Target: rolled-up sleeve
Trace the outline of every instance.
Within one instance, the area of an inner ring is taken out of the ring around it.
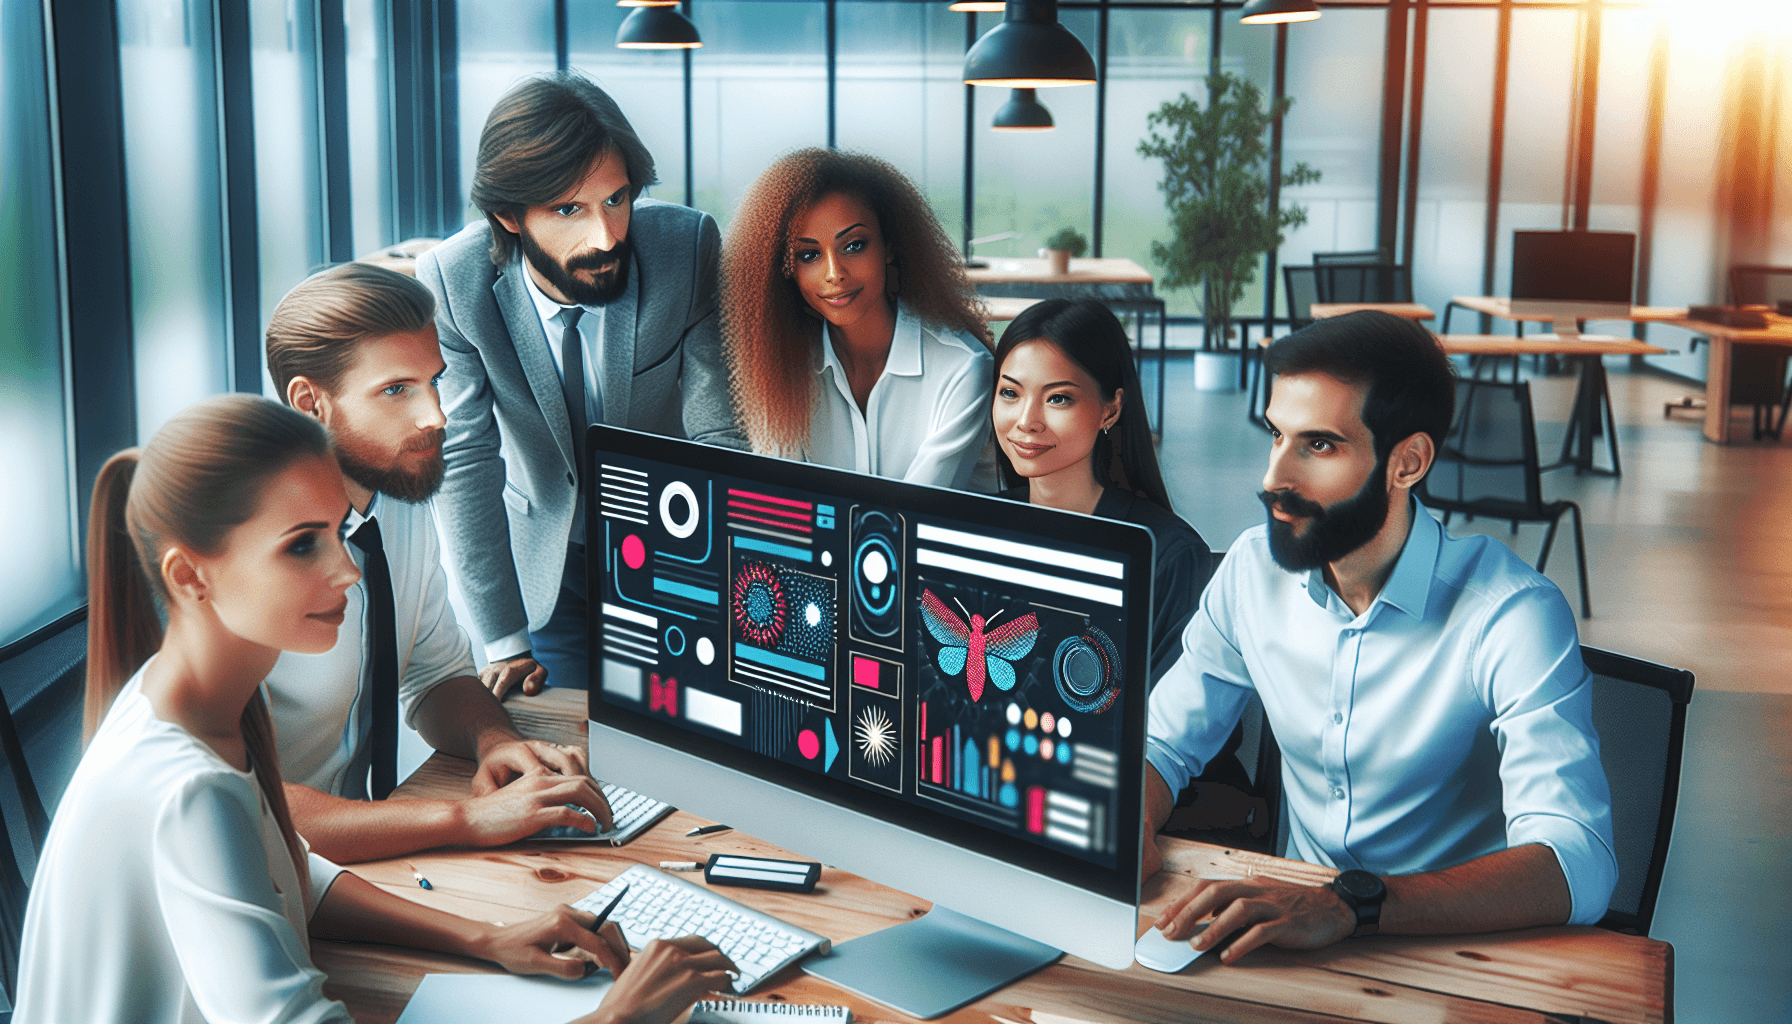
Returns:
[[[1581,655],[1572,610],[1556,588],[1540,586],[1520,590],[1493,610],[1476,656],[1475,682],[1495,713],[1491,728],[1500,748],[1500,770],[1508,846],[1539,843],[1554,851],[1572,895],[1571,924],[1594,924],[1606,913],[1617,879],[1608,782],[1600,759],[1598,737],[1592,721],[1592,681]]]
[[[1183,632],[1183,652],[1150,695],[1146,758],[1174,794],[1181,792],[1191,777],[1198,775],[1221,748],[1236,725],[1250,697],[1252,685],[1246,663],[1230,636],[1236,559],[1226,559],[1201,598],[1200,605]]]

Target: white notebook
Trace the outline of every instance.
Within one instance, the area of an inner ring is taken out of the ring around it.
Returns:
[[[850,1024],[851,1010],[844,1006],[797,1004],[783,1002],[735,1000],[699,1001],[693,1009],[690,1019],[691,1024],[826,1024]]]

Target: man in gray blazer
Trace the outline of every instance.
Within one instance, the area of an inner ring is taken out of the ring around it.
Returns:
[[[713,219],[699,210],[638,198],[656,180],[651,156],[612,99],[588,79],[563,71],[526,80],[499,100],[483,129],[471,195],[486,221],[469,226],[419,258],[416,275],[438,298],[437,325],[447,373],[440,386],[446,426],[446,477],[435,503],[447,554],[488,660],[480,679],[501,697],[512,685],[588,685],[584,512],[579,479],[585,428],[595,422],[745,448],[736,423],[720,349],[717,303],[719,232]]]

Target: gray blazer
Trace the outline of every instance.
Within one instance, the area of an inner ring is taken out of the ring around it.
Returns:
[[[538,314],[525,288],[520,254],[500,270],[489,260],[490,227],[484,220],[465,228],[419,258],[415,274],[438,298],[437,325],[447,371],[440,388],[446,418],[446,477],[435,503],[447,558],[470,610],[472,631],[488,644],[525,629],[542,629],[556,604],[576,502],[574,451],[560,378]],[[644,199],[634,203],[629,230],[633,252],[626,292],[605,309],[602,375],[606,423],[744,449],[747,442],[736,423],[720,346],[717,300],[719,232],[713,217],[691,208]]]

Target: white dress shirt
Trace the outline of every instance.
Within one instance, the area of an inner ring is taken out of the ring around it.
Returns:
[[[810,462],[917,483],[962,489],[968,485],[989,433],[993,358],[988,348],[973,336],[922,322],[900,303],[894,333],[882,374],[872,388],[863,413],[854,399],[849,381],[824,330],[816,367],[821,378],[805,447],[793,456]]]
[[[351,1021],[345,1006],[322,995],[324,977],[309,958],[308,921],[341,869],[313,853],[309,855],[310,902],[305,901],[293,860],[252,772],[238,771],[185,729],[157,717],[140,689],[141,671],[124,687],[87,748],[57,808],[29,895],[19,972],[18,1024],[257,1021],[272,1024]]]
[[[1591,718],[1591,681],[1579,649],[1574,615],[1559,590],[1498,541],[1478,536],[1450,539],[1432,515],[1414,502],[1411,531],[1388,582],[1363,615],[1354,614],[1317,571],[1296,575],[1274,564],[1263,525],[1247,531],[1229,551],[1184,633],[1184,653],[1151,694],[1146,757],[1175,794],[1219,750],[1238,720],[1251,689],[1259,695],[1283,756],[1282,782],[1289,815],[1288,857],[1384,875],[1435,871],[1519,844],[1540,843],[1553,849],[1573,897],[1570,923],[1591,924],[1603,917],[1616,881],[1609,791]]]
[[[584,306],[578,325],[583,345],[587,423],[603,423],[603,397],[602,386],[604,307]],[[530,273],[525,270],[523,277],[526,289],[542,321],[544,333],[559,376],[564,382],[565,372],[561,349],[561,340],[564,333],[563,313],[571,306],[564,306],[546,296],[538,287]]]
[[[351,778],[350,767],[371,732],[371,623],[365,577],[347,590],[348,607],[334,648],[320,655],[282,652],[265,684],[275,725],[283,778],[330,794],[363,799],[367,798],[367,778]],[[348,536],[367,518],[377,518],[390,573],[394,599],[400,699],[406,724],[412,724],[419,703],[436,685],[450,678],[475,675],[469,640],[457,622],[449,604],[438,536],[428,503],[408,504],[376,493],[365,517],[351,508],[344,532]],[[366,556],[352,543],[347,550],[359,567]]]

